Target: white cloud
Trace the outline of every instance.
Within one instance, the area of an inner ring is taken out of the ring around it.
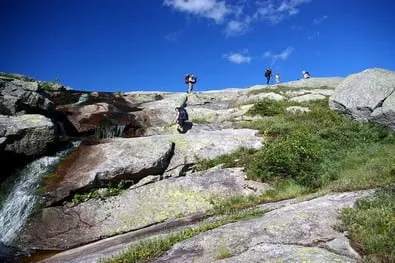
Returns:
[[[227,24],[225,31],[226,36],[235,36],[245,34],[249,29],[251,21],[251,19],[248,15],[243,21],[234,20],[230,20]]]
[[[294,49],[293,47],[287,47],[286,49],[279,53],[272,53],[271,51],[267,51],[262,55],[266,58],[268,58],[272,60],[272,67],[277,60],[281,60],[285,61],[292,53]]]
[[[282,12],[286,12],[290,15],[294,15],[298,13],[299,13],[299,11],[298,7],[303,4],[308,3],[312,0],[283,0],[281,3],[280,8],[279,6],[278,11]]]
[[[323,16],[319,18],[314,19],[313,23],[315,24],[319,24],[328,18],[328,16],[326,15],[324,16]]]
[[[213,20],[218,24],[225,26],[224,32],[226,36],[238,36],[244,34],[250,30],[253,23],[268,22],[272,24],[276,24],[288,17],[298,14],[301,5],[311,2],[313,0],[257,0],[253,1],[243,0],[164,0],[164,5],[177,11],[202,17],[211,20]]]
[[[261,19],[266,20],[274,24],[276,24],[288,17],[295,15],[299,13],[299,6],[308,3],[312,0],[284,0],[280,1],[276,0],[266,0],[264,1],[262,0],[257,2],[258,8],[253,16]]]
[[[308,36],[308,40],[312,40],[318,37],[319,37],[320,33],[321,32],[314,32],[312,35]]]
[[[223,54],[223,58],[224,58],[233,63],[238,64],[247,63],[251,62],[252,58],[253,57],[248,56],[248,51],[244,51],[243,53],[236,53],[232,52],[225,54]],[[246,53],[246,55],[242,54],[245,53]]]
[[[185,12],[191,14],[196,15],[215,20],[215,22],[220,23],[231,10],[230,8],[226,6],[225,1],[209,0],[164,0],[164,5],[171,7],[178,11]]]
[[[173,42],[178,41],[179,38],[183,31],[181,30],[177,30],[179,31],[175,31],[166,35],[165,38],[168,42],[169,41]]]

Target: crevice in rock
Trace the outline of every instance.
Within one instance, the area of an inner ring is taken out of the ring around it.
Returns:
[[[393,94],[395,93],[395,87],[391,92],[378,103],[373,109],[373,111],[377,109],[377,108],[381,108],[387,98],[388,98]]]
[[[336,239],[336,237],[332,237],[330,238],[325,238],[314,240],[310,243],[305,244],[296,242],[283,242],[285,243],[279,242],[261,242],[254,245],[254,246],[258,246],[263,244],[276,245],[281,245],[288,246],[292,245],[295,246],[299,246],[309,248],[314,248],[314,247],[318,248],[323,249],[331,253],[335,254],[339,256],[343,256],[352,259],[357,259],[356,257],[352,257],[349,255],[340,252],[330,248],[325,244]],[[240,254],[243,253],[249,249],[249,248],[245,250],[240,252]]]

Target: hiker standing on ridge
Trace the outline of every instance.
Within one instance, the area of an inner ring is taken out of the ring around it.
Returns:
[[[307,79],[311,77],[309,72],[305,71],[302,71],[303,77],[305,79]]]
[[[196,76],[192,73],[188,74],[187,74],[184,79],[185,83],[188,85],[188,89],[187,93],[191,93],[193,91],[194,85],[195,83],[196,85],[197,80]]]
[[[272,72],[271,69],[267,69],[264,75],[265,75],[265,76],[267,80],[267,85],[269,85],[271,76],[272,76]]]
[[[280,82],[280,77],[279,73],[276,73],[275,76],[275,80],[276,84],[279,84]]]

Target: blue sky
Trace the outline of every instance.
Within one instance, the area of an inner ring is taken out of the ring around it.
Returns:
[[[281,81],[295,80],[301,77],[301,70],[308,70],[313,77],[344,76],[373,67],[378,67],[395,70],[395,1],[387,0],[147,0],[0,0],[0,47],[1,53],[0,72],[19,73],[41,80],[59,80],[66,85],[78,90],[101,91],[187,91],[183,80],[185,73],[194,72],[199,79],[195,91],[230,88],[241,88],[265,83],[263,74],[266,68],[270,67],[281,75]]]

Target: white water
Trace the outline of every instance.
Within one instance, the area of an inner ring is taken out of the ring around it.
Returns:
[[[17,236],[26,221],[32,210],[38,200],[37,196],[34,195],[34,191],[39,187],[39,179],[52,168],[58,161],[60,157],[43,157],[29,164],[22,170],[18,179],[12,188],[9,195],[4,202],[2,208],[0,208],[0,240],[6,244],[10,244]]]

